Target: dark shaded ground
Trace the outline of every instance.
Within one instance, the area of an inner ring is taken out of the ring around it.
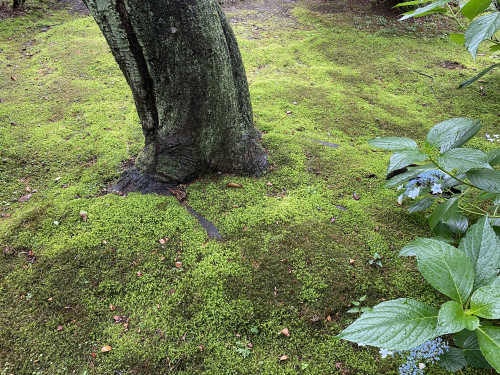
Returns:
[[[57,9],[66,8],[72,13],[84,15],[89,15],[88,11],[82,0],[53,0],[51,1],[46,1],[40,4],[36,4],[34,8],[40,7],[47,6],[52,9]],[[12,17],[16,17],[24,14],[26,10],[32,8],[32,4],[28,2],[25,8],[14,10],[12,8],[12,1],[3,1],[5,2],[0,1],[0,20]]]

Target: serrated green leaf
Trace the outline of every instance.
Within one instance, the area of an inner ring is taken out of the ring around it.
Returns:
[[[384,302],[376,306],[369,312],[365,313],[339,335],[337,337],[362,344],[385,348],[389,350],[408,350],[416,347],[428,340],[435,338],[438,335],[436,329],[438,312],[437,310],[421,302],[414,300],[405,298]]]
[[[457,33],[453,33],[449,36],[452,41],[460,45],[464,45],[465,41],[465,37],[464,34]]]
[[[480,350],[478,341],[476,331],[463,330],[453,336],[454,341],[456,345],[463,349],[463,353],[468,365],[472,366],[472,367],[489,369],[491,367],[484,357]]]
[[[404,20],[409,18],[414,17],[422,16],[426,14],[429,14],[430,11],[440,8],[452,0],[440,0],[436,2],[435,2],[423,7],[419,8],[414,11],[405,13],[405,15],[399,20]]]
[[[499,50],[500,50],[500,45],[498,44],[493,45],[489,46],[490,53],[491,52],[495,52]]]
[[[476,329],[480,349],[485,358],[489,363],[496,371],[500,371],[500,327],[488,326],[481,326]]]
[[[482,71],[472,78],[468,80],[464,81],[459,84],[459,88],[463,88],[470,85],[471,84],[496,67],[500,66],[500,63],[496,63],[498,64],[494,64],[487,68]]]
[[[493,150],[492,150],[487,153],[487,162],[492,166],[500,165],[500,148],[498,148]]]
[[[399,256],[416,256],[418,251],[421,247],[430,246],[432,246],[434,240],[432,240],[425,238],[417,238],[417,239],[402,248],[399,254]]]
[[[460,348],[450,347],[444,353],[439,356],[439,360],[438,362],[439,366],[443,368],[448,371],[452,371],[454,372],[459,370],[463,368],[467,363],[463,352]]]
[[[435,8],[434,8],[425,12],[420,13],[417,15],[412,15],[412,17],[417,18],[425,16],[430,14],[439,13],[446,13],[447,11],[447,9],[443,7],[437,7]]]
[[[432,230],[437,224],[440,221],[444,222],[451,219],[455,214],[458,208],[458,200],[457,196],[452,198],[448,199],[443,203],[439,204],[433,211],[429,217],[429,225]]]
[[[491,284],[482,287],[476,290],[473,294],[471,298],[470,305],[470,313],[487,319],[500,319],[500,277],[496,277],[496,278]]]
[[[386,137],[382,138],[379,137],[368,140],[368,142],[371,146],[376,147],[381,149],[392,150],[400,150],[419,149],[415,141],[409,138],[403,137]]]
[[[452,217],[452,218],[442,223],[442,224],[446,226],[450,229],[452,233],[459,235],[462,235],[467,231],[469,222],[467,218],[463,214],[457,213]]]
[[[488,219],[483,217],[469,229],[466,235],[458,247],[467,255],[467,257],[471,260],[475,274],[474,289],[490,284],[497,277],[500,266],[500,241],[491,227]]]
[[[428,155],[419,151],[417,148],[413,150],[403,150],[393,153],[390,159],[390,162],[387,173],[388,174],[396,170],[406,167],[411,164],[416,163],[422,162],[428,159]]]
[[[491,4],[491,0],[469,0],[461,9],[461,11],[462,15],[470,20],[472,20],[477,16],[487,9],[490,5]]]
[[[500,12],[497,11],[489,13],[478,18],[471,22],[465,32],[465,44],[474,59],[475,59],[477,52],[479,46],[481,42],[492,37],[500,28]]]
[[[474,270],[471,262],[463,251],[443,242],[429,239],[425,243],[416,250],[417,262],[417,267],[423,276],[435,289],[453,299],[461,305],[463,305],[471,293],[474,281]]]
[[[459,147],[466,143],[469,140],[480,130],[481,124],[479,120],[464,118],[454,118],[442,122],[434,126],[429,132],[427,136],[427,141],[431,146],[440,148],[440,152],[443,153],[451,149]]]
[[[465,173],[471,184],[487,192],[500,193],[500,171],[496,170],[484,169],[478,169]]]
[[[474,330],[479,326],[479,319],[475,316],[466,315],[461,305],[454,301],[450,301],[443,304],[440,309],[438,316],[438,328],[441,334],[447,334],[456,333],[462,331],[463,329]]]
[[[431,197],[427,197],[425,198],[417,201],[411,205],[407,210],[411,213],[423,211],[432,206],[435,200],[435,198]]]
[[[397,175],[392,178],[386,182],[383,186],[385,188],[389,188],[401,185],[403,183],[416,177],[421,173],[427,171],[435,169],[435,166],[432,164],[427,164],[422,166],[409,168],[407,172]]]
[[[432,2],[432,0],[413,0],[415,1],[411,1],[399,3],[393,7],[402,7],[415,5],[419,5],[425,3]]]
[[[458,173],[464,173],[472,169],[483,168],[487,168],[491,169],[491,167],[487,162],[487,155],[483,152],[479,150],[466,148],[455,148],[445,152],[436,158],[437,163],[445,170],[449,172],[455,171]]]

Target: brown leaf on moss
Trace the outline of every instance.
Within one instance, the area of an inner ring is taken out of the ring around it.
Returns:
[[[107,346],[103,346],[101,349],[102,354],[103,353],[108,352],[112,350],[112,347],[108,345],[105,345]]]
[[[282,330],[279,332],[287,337],[290,337],[290,334],[288,328],[286,328]]]
[[[244,188],[244,186],[240,184],[236,183],[230,183],[226,184],[226,187],[235,188]]]

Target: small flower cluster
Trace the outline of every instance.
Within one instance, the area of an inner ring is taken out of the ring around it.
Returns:
[[[431,187],[431,194],[439,194],[443,192],[441,188],[441,184],[437,183],[440,180],[442,180],[450,176],[439,170],[429,170],[421,173],[415,178],[404,184],[399,186],[397,190],[405,189],[403,193],[398,197],[398,203],[401,204],[404,198],[407,197],[414,199],[418,197],[422,190],[426,187]]]
[[[440,338],[435,338],[437,339],[427,341],[415,348],[408,351],[398,351],[392,352],[385,349],[380,349],[380,353],[383,359],[389,355],[393,356],[398,355],[406,359],[406,362],[399,367],[399,375],[424,375],[423,371],[429,362],[433,364],[438,361],[440,356],[447,351],[450,346]]]
[[[490,134],[486,133],[486,135],[485,135],[487,140],[491,142],[500,142],[500,135],[497,134],[490,136]]]

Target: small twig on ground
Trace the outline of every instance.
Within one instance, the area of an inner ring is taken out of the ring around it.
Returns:
[[[407,69],[416,73],[429,78],[432,79],[434,85],[435,81],[434,77],[421,72],[410,68]],[[431,91],[435,97],[437,101],[439,101],[434,91],[433,85],[430,86],[431,90]]]

